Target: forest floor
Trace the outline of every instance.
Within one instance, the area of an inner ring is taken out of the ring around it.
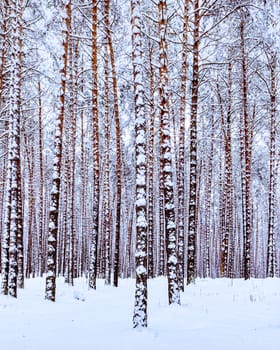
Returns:
[[[248,281],[223,279],[198,279],[195,285],[187,287],[181,298],[181,306],[167,306],[167,283],[165,278],[159,278],[149,282],[149,327],[142,331],[132,329],[132,319],[134,296],[134,280],[121,280],[119,288],[104,285],[104,281],[98,280],[97,291],[88,291],[86,279],[78,279],[74,287],[69,287],[59,278],[57,285],[57,301],[54,303],[44,300],[44,279],[27,279],[25,289],[19,291],[18,299],[0,295],[0,350],[72,350],[76,349],[109,350],[169,350],[173,349],[182,350],[265,350],[280,350],[280,279],[255,280]]]

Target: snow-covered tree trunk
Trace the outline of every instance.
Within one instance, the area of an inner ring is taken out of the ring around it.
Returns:
[[[103,218],[104,240],[104,261],[105,283],[106,285],[110,285],[111,281],[111,235],[110,218],[111,214],[110,201],[110,131],[109,108],[109,48],[108,39],[106,35],[104,46],[104,87],[104,136],[105,140],[104,165],[104,171],[103,196]],[[106,7],[105,10],[106,13]]]
[[[271,84],[270,89],[270,146],[269,169],[269,183],[268,206],[268,232],[267,255],[267,268],[266,273],[267,277],[276,277],[276,253],[275,230],[275,187],[276,183],[275,178],[275,167],[276,145],[276,95],[277,91],[276,86],[276,53],[271,53],[269,57],[270,61],[269,63]]]
[[[164,197],[163,193],[164,189],[163,182],[162,168],[160,164],[158,171],[159,179],[158,185],[159,183],[158,193],[159,197],[158,201],[159,209],[159,233],[158,246],[159,244],[158,251],[158,264],[157,275],[160,276],[165,276],[166,274],[166,249],[165,228],[165,223],[164,202]]]
[[[231,135],[232,121],[232,67],[229,63],[228,74],[228,92],[227,101],[226,125],[226,129],[225,156],[225,192],[226,196],[225,201],[225,232],[227,244],[227,255],[225,258],[225,262],[227,263],[227,267],[224,271],[228,277],[232,277],[233,269],[233,249],[232,245],[234,237],[233,236],[233,177],[232,154],[232,139]]]
[[[133,67],[134,89],[135,119],[135,135],[136,173],[136,236],[136,284],[133,323],[133,327],[147,327],[147,226],[146,213],[147,209],[146,186],[146,174],[147,170],[146,159],[146,120],[144,100],[143,64],[143,53],[141,24],[141,9],[139,0],[131,0],[131,13],[132,35],[132,57]]]
[[[167,3],[163,0],[159,0],[158,5],[159,35],[159,66],[160,74],[159,78],[160,120],[160,133],[161,155],[161,168],[163,180],[163,188],[165,224],[165,231],[167,258],[168,295],[169,304],[180,304],[180,297],[178,284],[177,271],[176,227],[175,218],[174,194],[173,171],[172,167],[171,144],[170,119],[169,112],[169,95],[168,91],[169,87],[168,76],[168,61],[167,28]]]
[[[17,191],[17,235],[16,239],[17,251],[17,274],[18,272],[17,284],[20,289],[24,288],[24,251],[23,228],[23,214],[22,191],[21,168],[21,151],[20,147],[21,143],[20,141],[21,137],[21,130],[20,132],[21,125],[19,119],[18,126],[18,160]],[[23,7],[22,0],[18,0],[18,12],[17,16],[18,24],[19,45],[18,60],[19,67],[18,78],[18,92],[17,96],[20,116],[21,114],[21,94],[22,68],[22,49],[23,41],[22,43],[23,34],[23,30],[22,15]]]
[[[148,242],[148,278],[153,278],[155,275],[156,260],[155,257],[155,249],[156,237],[154,224],[155,224],[154,214],[155,212],[155,195],[154,191],[155,189],[154,182],[155,172],[154,168],[156,164],[155,159],[155,154],[154,150],[155,146],[155,106],[154,99],[155,87],[153,61],[153,47],[149,48],[150,84],[150,109],[149,132],[148,164],[148,206],[147,210],[148,220],[147,236]]]
[[[80,206],[81,210],[80,225],[80,231],[81,231],[79,244],[81,252],[80,257],[79,264],[78,262],[79,274],[82,275],[86,270],[88,273],[88,277],[89,289],[93,288],[92,284],[91,263],[92,260],[91,255],[91,249],[92,229],[90,232],[87,217],[87,168],[87,164],[85,148],[85,120],[85,114],[83,109],[80,114],[80,123],[79,127],[81,131],[80,137],[81,153],[81,164],[80,168],[81,174],[81,187]],[[96,264],[92,265],[96,267]]]
[[[29,141],[29,136],[24,130],[23,134],[24,146],[26,155],[26,159],[28,175],[27,197],[28,199],[28,208],[26,216],[27,216],[28,229],[27,234],[28,234],[27,241],[26,268],[26,277],[34,276],[35,272],[35,267],[36,253],[36,236],[34,233],[36,230],[35,225],[36,221],[35,216],[36,209],[35,202],[35,192],[34,161],[34,138],[31,136]]]
[[[42,117],[43,119],[42,112],[42,108],[41,83],[39,79],[38,84],[38,135],[39,141],[38,139],[39,149],[38,151],[39,155],[39,199],[38,232],[38,268],[39,276],[42,277],[44,270],[45,265],[44,252],[44,242],[43,244],[44,237],[44,232],[43,234],[44,227],[44,223],[43,225],[44,219],[44,175],[43,166],[44,168],[43,159],[43,134]]]
[[[200,21],[199,0],[194,0],[194,20],[193,43],[192,53],[193,53],[192,79],[191,96],[190,135],[190,165],[189,198],[188,228],[187,267],[187,284],[193,283],[196,276],[196,251],[197,229],[196,217],[197,211],[197,138],[197,125],[198,103],[199,73],[199,25]]]
[[[212,193],[213,171],[214,148],[215,128],[214,109],[212,106],[211,119],[211,138],[209,159],[207,168],[206,173],[206,190],[205,198],[206,196],[205,226],[206,224],[205,233],[204,252],[203,256],[204,274],[205,277],[210,277],[210,252],[211,246],[210,248],[211,237],[213,234],[211,222],[211,205]]]
[[[74,285],[74,280],[75,240],[76,235],[75,226],[75,189],[76,147],[77,129],[76,131],[77,108],[77,88],[75,84],[77,77],[75,65],[74,50],[74,44],[73,40],[70,40],[69,47],[69,67],[70,71],[69,76],[69,102],[68,106],[69,110],[68,129],[68,141],[67,141],[69,149],[69,181],[67,191],[68,200],[67,207],[67,220],[66,243],[66,255],[67,264],[65,261],[65,282],[71,285]]]
[[[186,130],[185,126],[186,120],[186,102],[187,80],[187,68],[188,46],[189,14],[189,0],[185,0],[184,5],[184,17],[183,32],[182,55],[181,78],[181,93],[180,108],[179,141],[178,164],[178,211],[178,281],[181,292],[184,290],[185,256],[185,194],[185,147],[185,136]]]
[[[243,209],[243,213],[244,217],[243,221],[244,227],[244,249],[243,253],[244,261],[244,278],[249,279],[251,275],[251,248],[252,230],[251,187],[251,145],[252,147],[251,138],[251,131],[249,127],[248,93],[247,60],[245,45],[245,13],[242,13],[240,28],[240,44],[242,64],[242,82],[241,80],[242,88],[243,118],[242,132],[241,136],[243,140],[241,142],[243,149],[242,153],[243,163],[242,175]]]
[[[1,293],[7,296],[8,292],[8,284],[9,262],[9,242],[10,220],[10,211],[11,209],[10,204],[11,188],[10,184],[11,174],[11,169],[6,156],[5,161],[3,165],[3,179],[5,179],[5,183],[3,187],[4,191],[3,200],[4,202],[2,207],[4,216],[1,227],[3,228],[1,238]],[[3,17],[1,17],[1,22],[0,29],[3,34],[0,43],[1,58],[0,67],[0,109],[3,110],[6,104],[5,92],[5,88],[7,88],[7,67],[8,33],[7,28],[10,11],[9,0],[5,0],[2,5],[2,9]],[[11,127],[11,123],[5,122],[3,130],[6,131]],[[7,137],[6,150],[9,142]],[[1,113],[1,117],[5,114]]]
[[[9,116],[8,153],[8,167],[7,176],[5,220],[2,256],[2,269],[3,273],[2,282],[2,292],[17,297],[18,269],[18,242],[22,244],[22,212],[20,207],[21,203],[21,180],[20,157],[20,120],[21,114],[20,107],[20,89],[21,67],[21,47],[22,25],[21,26],[22,14],[21,1],[11,0],[8,4],[10,8],[9,21],[10,30],[9,39],[12,44],[9,48],[8,55],[10,62],[9,79],[8,84],[9,92],[9,105],[8,112]],[[21,287],[23,285],[23,275],[21,275],[22,279]]]
[[[65,110],[66,77],[67,69],[67,60],[69,41],[69,30],[71,22],[71,3],[69,0],[63,7],[61,11],[66,11],[66,17],[61,13],[65,28],[63,31],[63,59],[61,73],[61,81],[60,102],[59,113],[57,117],[55,129],[54,150],[52,185],[50,202],[49,215],[48,241],[47,246],[47,272],[46,281],[45,298],[51,301],[55,301],[56,293],[57,252],[57,238],[58,228],[59,206],[61,175],[62,152],[63,125]]]
[[[11,171],[10,162],[8,162],[6,178],[5,190],[5,194],[4,198],[5,202],[4,209],[4,223],[2,236],[1,249],[1,293],[7,296],[8,292],[8,286],[9,264],[9,253],[10,231],[11,209]]]
[[[222,187],[220,211],[221,225],[221,275],[225,277],[230,277],[230,270],[232,270],[232,265],[230,265],[230,257],[232,257],[232,251],[233,247],[231,245],[233,238],[233,212],[232,208],[233,204],[233,200],[232,159],[232,139],[231,134],[232,120],[232,63],[229,61],[228,68],[227,95],[223,99],[220,85],[217,81],[218,100],[221,113],[222,128],[224,137],[224,160],[225,164],[224,169],[224,176],[221,174],[223,185]],[[224,108],[227,111],[224,113]]]
[[[97,36],[98,24],[97,7],[98,1],[94,0],[92,4],[92,55],[91,59],[92,79],[92,129],[93,155],[93,184],[94,188],[92,210],[92,231],[90,241],[90,253],[89,276],[89,288],[96,289],[97,261],[97,247],[99,228],[100,193],[100,169],[99,134],[99,124],[98,101],[98,75]]]
[[[115,240],[113,270],[113,283],[116,288],[118,285],[119,268],[120,252],[120,243],[121,221],[121,214],[122,192],[122,186],[121,175],[122,167],[121,144],[121,131],[119,111],[118,100],[118,94],[117,79],[115,59],[115,55],[114,51],[109,19],[110,15],[110,0],[106,0],[106,4],[107,8],[105,19],[105,28],[109,47],[109,51],[111,67],[112,71],[113,97],[114,117],[115,121],[116,153],[116,178],[117,182],[116,197],[116,206],[115,229]]]
[[[8,33],[7,28],[10,9],[9,4],[9,0],[8,0],[3,1],[3,2],[1,10],[2,10],[2,15],[1,20],[0,29],[2,33],[0,44],[0,53],[1,51],[0,60],[0,105],[1,109],[4,104],[5,98],[4,99],[5,94],[4,93],[6,85],[7,69],[7,61],[8,37]]]

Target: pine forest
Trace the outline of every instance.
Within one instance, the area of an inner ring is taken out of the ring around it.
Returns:
[[[246,280],[280,278],[280,130],[280,1],[274,0],[1,0],[0,5],[0,230],[1,294],[20,299],[20,292],[31,279],[43,278],[44,286],[40,297],[53,306],[60,292],[59,278],[72,287],[82,277],[93,299],[100,281],[108,288],[117,287],[126,279],[133,279],[133,291],[130,328],[144,329],[149,325],[149,286],[157,277],[166,280],[164,291],[169,305],[183,308],[182,296],[195,289],[197,281],[212,279]]]

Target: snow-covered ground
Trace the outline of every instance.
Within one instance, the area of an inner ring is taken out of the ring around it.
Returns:
[[[280,279],[254,280],[249,281],[221,279],[213,280],[197,280],[196,284],[187,288],[181,299],[181,306],[167,306],[167,284],[165,279],[161,278],[149,282],[149,327],[143,331],[132,329],[132,319],[134,292],[134,280],[121,280],[119,288],[104,285],[104,281],[98,281],[98,290],[93,292],[88,291],[86,280],[77,280],[74,288],[64,284],[62,279],[58,279],[57,292],[57,303],[52,303],[44,300],[44,279],[27,280],[25,289],[20,292],[17,300],[0,295],[0,350],[72,350],[76,349],[109,350],[169,350],[173,349],[184,350],[251,350],[280,350]]]

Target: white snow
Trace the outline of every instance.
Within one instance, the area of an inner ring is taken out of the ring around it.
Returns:
[[[144,154],[138,154],[137,157],[136,162],[137,160],[137,165],[140,165],[145,164],[146,160],[146,158]]]
[[[141,265],[137,267],[136,270],[136,271],[138,275],[141,274],[146,274],[147,270],[143,265]]]
[[[6,350],[50,350],[91,348],[97,350],[144,350],[168,350],[177,348],[184,350],[265,350],[280,350],[280,279],[255,280],[250,281],[221,279],[217,280],[197,280],[196,284],[187,287],[181,298],[181,306],[168,306],[167,297],[167,282],[165,278],[159,278],[148,282],[148,328],[141,331],[132,328],[132,321],[135,287],[135,280],[121,280],[119,288],[105,286],[104,281],[98,280],[97,291],[88,291],[86,280],[78,280],[75,287],[69,287],[59,278],[57,285],[57,299],[55,303],[44,300],[44,279],[26,280],[26,290],[20,290],[16,300],[10,297],[0,296],[0,309],[1,349]]]
[[[144,214],[143,216],[143,212],[141,216],[140,214],[137,218],[136,222],[136,226],[139,227],[146,228],[147,226],[147,222],[145,216]]]
[[[146,199],[144,198],[140,198],[138,199],[137,199],[135,204],[137,205],[135,206],[142,207],[146,206]]]

